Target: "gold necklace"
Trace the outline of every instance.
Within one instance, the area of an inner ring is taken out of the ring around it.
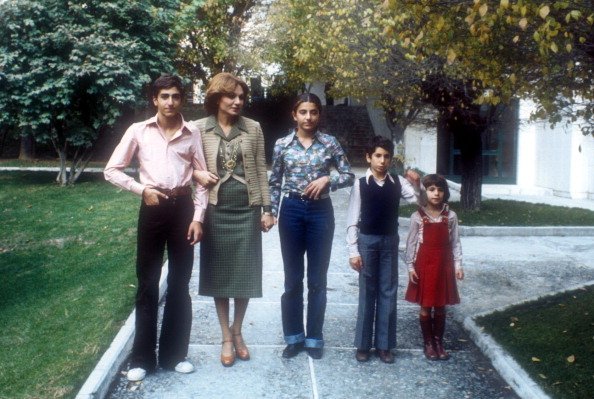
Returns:
[[[226,151],[223,150],[223,146],[220,147],[220,155],[223,162],[223,168],[229,172],[232,173],[236,167],[239,143],[237,140],[231,147],[231,155],[228,159],[226,156]],[[228,149],[230,145],[225,143],[225,147]]]

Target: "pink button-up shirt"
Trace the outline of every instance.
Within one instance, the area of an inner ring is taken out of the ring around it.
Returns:
[[[106,180],[117,186],[141,196],[143,191],[147,187],[170,189],[191,185],[193,170],[207,170],[203,152],[200,132],[196,126],[187,123],[182,117],[182,127],[175,133],[171,139],[167,139],[163,130],[159,125],[156,116],[145,121],[136,123],[130,126],[115,149],[104,171]],[[194,204],[195,208],[193,220],[202,222],[208,199],[207,189],[200,185],[196,185],[194,196]],[[136,154],[140,166],[139,171],[139,182],[123,172]]]

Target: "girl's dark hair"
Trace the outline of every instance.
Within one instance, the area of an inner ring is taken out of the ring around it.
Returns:
[[[308,103],[306,102],[314,103],[316,106],[320,114],[321,114],[322,110],[322,104],[320,98],[316,95],[312,93],[302,93],[302,94],[298,96],[294,104],[293,108],[293,112],[296,112],[298,107],[303,103]]]
[[[435,186],[443,189],[444,193],[444,202],[447,203],[450,197],[450,193],[448,185],[446,179],[442,175],[436,174],[427,174],[422,179],[422,183],[426,190],[429,186]]]
[[[161,90],[168,89],[175,87],[179,90],[183,100],[184,96],[184,90],[182,81],[179,76],[175,75],[164,74],[155,80],[151,86],[151,90],[152,98],[157,98]]]
[[[206,91],[204,105],[207,115],[213,115],[217,113],[218,109],[218,104],[221,97],[225,95],[229,95],[234,96],[235,89],[239,86],[243,89],[246,102],[249,93],[249,89],[246,83],[241,79],[230,73],[222,72],[214,76],[209,82]]]
[[[394,146],[393,142],[389,139],[383,136],[375,135],[370,138],[365,149],[367,155],[371,156],[375,151],[376,148],[379,147],[385,150],[389,153],[391,158],[394,154]]]

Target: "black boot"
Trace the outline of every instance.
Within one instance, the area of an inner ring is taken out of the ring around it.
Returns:
[[[433,317],[433,332],[435,347],[439,360],[448,360],[450,356],[445,350],[443,344],[443,339],[445,328],[446,313],[435,313]]]
[[[438,355],[435,349],[433,341],[432,321],[430,315],[420,315],[419,319],[424,343],[424,354],[427,359],[432,360],[438,360]]]

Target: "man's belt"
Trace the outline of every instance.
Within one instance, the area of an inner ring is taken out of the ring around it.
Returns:
[[[192,194],[192,190],[191,186],[184,186],[180,187],[176,187],[172,189],[165,189],[156,187],[154,188],[164,194],[170,198],[174,198],[178,197],[187,196]]]

